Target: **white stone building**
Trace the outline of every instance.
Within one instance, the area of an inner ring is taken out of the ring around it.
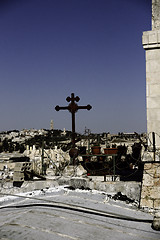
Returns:
[[[160,148],[160,0],[152,0],[152,30],[143,33],[142,41],[146,56],[146,94],[147,116],[147,130],[148,134],[154,132],[155,132],[155,139],[156,147]],[[152,146],[152,139],[150,139],[150,143]]]

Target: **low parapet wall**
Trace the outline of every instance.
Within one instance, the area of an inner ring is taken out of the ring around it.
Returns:
[[[131,199],[139,202],[140,196],[140,190],[141,184],[138,182],[108,182],[98,181],[93,179],[77,177],[67,178],[62,177],[58,179],[49,179],[45,181],[40,180],[38,181],[28,181],[24,182],[20,188],[16,187],[13,187],[12,183],[5,183],[4,188],[2,186],[1,191],[1,193],[12,194],[17,194],[21,192],[29,192],[37,190],[41,190],[47,188],[57,187],[61,185],[67,185],[74,188],[89,189],[94,190],[103,191],[109,194],[113,195],[119,192]]]

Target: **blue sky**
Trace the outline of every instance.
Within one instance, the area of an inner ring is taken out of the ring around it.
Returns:
[[[68,105],[65,98],[73,92],[80,97],[79,105],[92,104],[92,110],[79,110],[76,115],[76,131],[84,133],[85,126],[95,133],[108,132],[116,133],[121,132],[131,132],[136,131],[140,133],[146,131],[145,78],[145,54],[141,40],[143,31],[151,31],[151,0],[28,0],[1,0],[0,5],[0,101],[0,131],[15,129],[32,128],[38,129],[45,128],[49,129],[51,118],[54,122],[54,128],[71,130],[71,114],[67,111],[54,111],[56,105],[64,106]]]

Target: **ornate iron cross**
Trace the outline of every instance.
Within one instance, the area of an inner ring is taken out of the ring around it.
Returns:
[[[75,113],[80,109],[85,109],[89,110],[93,107],[91,105],[83,106],[78,106],[76,102],[79,102],[80,99],[77,95],[75,98],[74,93],[71,93],[71,97],[67,97],[66,100],[67,102],[71,102],[70,103],[69,105],[65,107],[61,107],[57,105],[55,108],[56,111],[63,110],[69,110],[67,111],[71,112],[72,116],[72,148],[75,148]]]

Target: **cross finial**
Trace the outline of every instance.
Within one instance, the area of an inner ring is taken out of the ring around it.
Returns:
[[[75,97],[74,93],[71,93],[71,97],[68,96],[66,99],[67,102],[70,102],[68,106],[64,107],[61,107],[57,105],[55,108],[56,111],[63,110],[69,110],[67,111],[71,112],[72,116],[72,147],[75,148],[75,113],[80,109],[85,109],[89,110],[93,107],[91,105],[83,106],[77,106],[79,105],[75,102],[79,102],[80,98],[77,96]]]

